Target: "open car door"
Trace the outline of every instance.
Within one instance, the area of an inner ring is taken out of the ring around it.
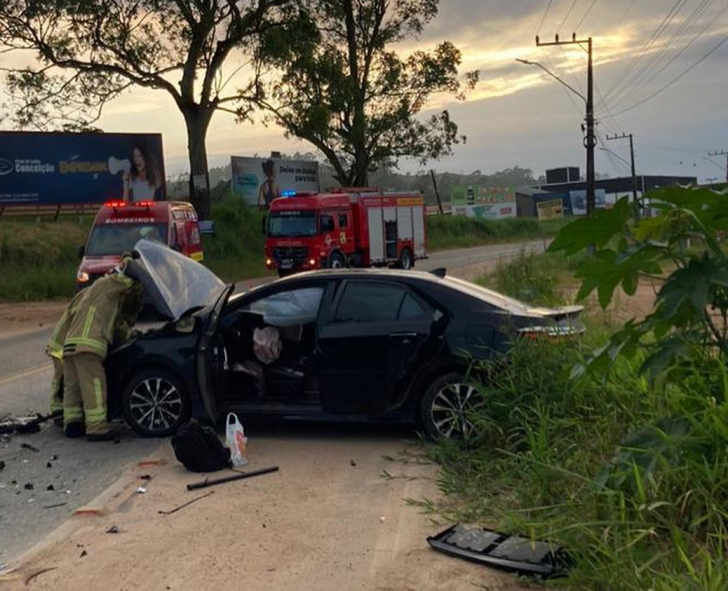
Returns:
[[[211,312],[207,319],[206,325],[198,343],[196,361],[199,390],[207,413],[213,423],[217,421],[217,395],[222,385],[224,369],[227,354],[217,331],[221,312],[234,289],[234,284],[230,284],[222,291]]]

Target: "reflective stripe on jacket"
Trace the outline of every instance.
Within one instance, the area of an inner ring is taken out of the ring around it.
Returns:
[[[63,348],[70,324],[79,307],[81,301],[86,294],[86,291],[79,291],[71,300],[64,311],[60,319],[54,328],[48,341],[46,347],[46,354],[57,359],[62,359],[63,353]]]
[[[80,353],[93,353],[105,359],[109,345],[113,342],[115,327],[125,293],[133,289],[135,281],[119,273],[114,273],[101,278],[87,288],[87,292],[78,309],[71,320],[63,348],[63,356],[74,355]]]

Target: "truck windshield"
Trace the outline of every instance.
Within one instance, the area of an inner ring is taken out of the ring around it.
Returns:
[[[107,224],[93,228],[85,250],[85,256],[97,256],[120,255],[127,251],[131,251],[138,240],[142,238],[166,243],[166,223],[153,224],[145,223],[124,223],[122,224]]]
[[[316,218],[316,211],[284,211],[270,214],[268,229],[268,236],[275,237],[290,237],[313,236],[317,235]]]

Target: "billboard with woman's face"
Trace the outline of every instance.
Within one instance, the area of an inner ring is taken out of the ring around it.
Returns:
[[[60,205],[101,203],[111,200],[137,201],[162,200],[166,199],[166,188],[161,134],[74,133],[60,132],[0,132],[0,205]]]
[[[232,180],[231,185],[232,193],[251,204],[263,208],[267,208],[272,200],[278,197],[290,195],[300,192],[319,192],[319,173],[318,162],[280,159],[271,159],[231,156],[231,162]]]

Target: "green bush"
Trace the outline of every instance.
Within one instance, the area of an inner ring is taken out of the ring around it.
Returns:
[[[431,215],[427,217],[427,222],[429,249],[433,251],[451,248],[459,248],[506,241],[521,238],[538,238],[553,235],[558,228],[552,224],[543,224],[534,218],[512,218],[501,220],[490,220],[460,216]]]

